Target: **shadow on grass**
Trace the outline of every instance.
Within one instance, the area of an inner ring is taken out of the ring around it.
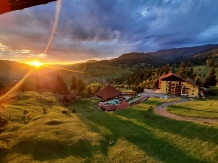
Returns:
[[[207,163],[207,161],[200,160],[192,156],[170,143],[170,142],[155,136],[152,131],[138,125],[127,120],[127,121],[123,120],[120,118],[106,113],[102,116],[95,115],[91,114],[81,114],[76,115],[94,132],[100,133],[104,136],[105,140],[100,142],[101,152],[107,155],[109,146],[109,140],[114,140],[116,144],[116,142],[119,138],[123,138],[133,144],[137,146],[144,151],[144,152],[152,157],[165,162],[187,162],[198,163],[202,162]],[[108,129],[112,134],[107,134],[101,131],[101,127]],[[153,120],[152,123],[156,123]]]
[[[154,113],[153,108],[151,111],[150,109],[146,110],[145,111],[141,110],[132,109],[130,114],[125,114],[126,119],[127,118],[132,119],[138,120],[136,121],[142,122],[149,126],[153,128],[161,129],[163,131],[172,133],[178,135],[178,134],[184,137],[191,139],[198,139],[203,141],[212,142],[210,143],[218,144],[218,129],[213,128],[215,127],[200,125],[199,124],[192,122],[180,121],[171,119],[157,115]],[[134,115],[139,115],[138,117],[132,116]],[[124,115],[120,115],[123,116],[125,116]],[[153,116],[152,117],[152,118],[149,117]]]
[[[181,110],[195,111],[199,112],[203,112],[214,113],[218,113],[218,111],[214,111],[202,110],[195,109],[184,107],[185,106],[181,106],[175,105],[177,106],[173,105],[171,106],[169,106],[167,110],[171,111],[170,110],[170,109]]]
[[[79,139],[75,142],[70,141],[52,140],[40,140],[38,141],[34,140],[30,140],[26,139],[28,140],[23,140],[18,143],[14,146],[13,145],[12,151],[17,152],[15,153],[27,154],[31,155],[34,159],[34,160],[41,161],[46,161],[63,158],[66,158],[73,155],[76,156],[83,158],[88,158],[90,157],[92,152],[91,149],[91,142],[88,141],[84,139]]]

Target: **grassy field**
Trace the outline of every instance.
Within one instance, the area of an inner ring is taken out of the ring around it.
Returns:
[[[197,100],[195,101],[191,101],[187,103],[183,103],[174,105],[173,106],[169,106],[167,110],[171,113],[173,114],[192,117],[210,118],[218,118],[218,101],[216,100],[211,100],[201,101]]]
[[[64,163],[77,162],[109,162],[113,163],[128,162],[142,162],[157,163],[161,162],[172,163],[201,163],[217,162],[218,158],[218,125],[214,125],[179,121],[171,120],[154,114],[152,108],[158,104],[167,101],[164,99],[151,99],[141,104],[133,106],[123,111],[109,112],[103,112],[94,107],[98,101],[95,99],[77,99],[74,103],[67,107],[63,107],[51,93],[29,92],[25,92],[20,95],[18,99],[6,106],[5,111],[2,116],[10,119],[9,123],[5,126],[4,130],[0,135],[0,163],[6,162],[17,163],[23,162],[27,163],[50,162]],[[30,115],[30,120],[21,118],[25,108]],[[63,114],[60,110],[68,108],[69,114]],[[47,113],[43,113],[42,107],[47,108]],[[70,112],[74,109],[75,113]]]
[[[74,70],[79,71],[86,72],[85,74],[83,73],[77,73],[69,72],[64,70],[60,70],[60,74],[63,76],[67,83],[70,83],[71,77],[73,75],[77,78],[81,79],[82,80],[86,83],[91,82],[89,81],[101,82],[105,83],[106,79],[119,78],[125,75],[132,73],[129,68],[123,65],[112,63],[109,61],[99,61],[101,62],[91,63],[82,63],[64,67],[70,70]]]
[[[202,81],[204,78],[211,69],[213,67],[206,65],[197,65],[199,66],[194,66],[194,72],[200,76]],[[216,76],[218,76],[218,68],[214,69],[216,70]]]

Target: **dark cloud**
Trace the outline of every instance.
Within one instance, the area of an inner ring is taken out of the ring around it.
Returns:
[[[47,60],[60,60],[65,61],[74,60],[72,61],[94,58],[114,57],[126,52],[137,51],[155,51],[160,49],[178,47],[199,45],[206,44],[218,43],[218,16],[218,1],[198,0],[140,0],[136,1],[130,0],[115,0],[111,1],[107,0],[63,0],[58,26],[53,40],[47,52]],[[7,54],[11,58],[16,55],[16,57],[27,58],[36,57],[44,51],[50,37],[54,21],[55,16],[56,2],[48,4],[0,15],[0,43],[8,49],[0,48],[0,56],[7,59]],[[29,49],[29,53],[19,54],[19,50],[24,50]]]

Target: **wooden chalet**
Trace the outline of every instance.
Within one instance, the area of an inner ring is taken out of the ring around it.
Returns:
[[[67,105],[75,100],[75,95],[73,93],[69,93],[69,94],[63,96],[60,100],[66,107]]]
[[[101,101],[104,101],[116,98],[119,98],[122,93],[122,92],[115,88],[109,84],[107,86],[95,94],[95,95],[101,99]]]
[[[197,97],[199,93],[199,86],[192,82],[182,78],[171,72],[167,74],[160,77],[159,79],[159,83],[160,93],[169,94],[171,94],[181,96],[193,97]]]

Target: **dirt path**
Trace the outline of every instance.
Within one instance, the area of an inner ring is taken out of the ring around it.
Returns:
[[[181,103],[191,101],[186,99],[181,99],[181,101],[175,102],[170,102],[164,103],[160,105],[159,105],[154,109],[156,113],[164,117],[166,117],[172,119],[179,120],[188,121],[197,122],[212,123],[218,123],[218,119],[212,119],[204,118],[200,118],[190,117],[182,116],[171,114],[170,113],[166,111],[166,108],[171,105],[178,104],[176,103]]]

